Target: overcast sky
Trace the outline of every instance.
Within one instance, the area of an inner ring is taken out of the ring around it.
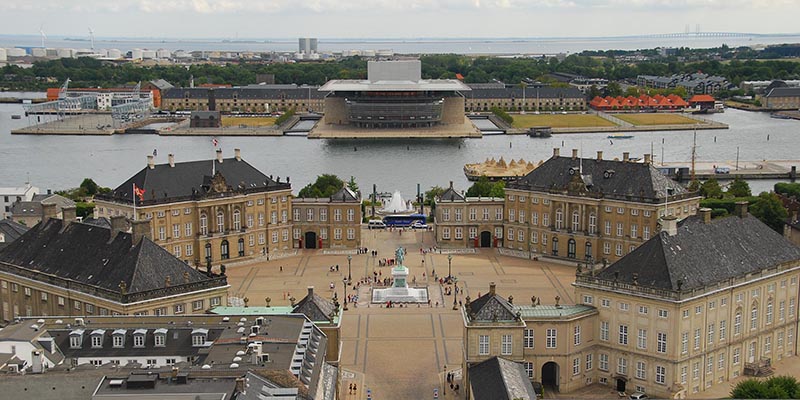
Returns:
[[[323,38],[516,37],[532,37],[619,36],[640,34],[684,32],[688,24],[693,32],[699,23],[701,31],[772,33],[799,33],[800,0],[272,0],[268,1],[250,0],[0,0],[0,34],[38,34],[41,25],[48,35],[85,36],[90,25],[98,37],[238,38],[291,38],[306,36]]]

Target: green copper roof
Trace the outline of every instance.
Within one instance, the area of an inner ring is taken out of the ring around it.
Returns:
[[[287,306],[281,306],[267,307],[263,306],[247,307],[218,306],[212,309],[208,312],[215,314],[222,315],[285,315],[293,313],[293,307]],[[312,321],[316,324],[321,325],[319,324],[326,325],[331,323],[328,321]],[[339,321],[339,316],[337,315],[334,319],[333,324],[336,325]]]
[[[535,306],[527,305],[521,306],[514,306],[514,311],[520,313],[523,320],[532,319],[550,319],[562,317],[573,317],[585,313],[596,312],[595,308],[591,306],[581,305],[565,305],[556,307],[555,305],[539,305]]]

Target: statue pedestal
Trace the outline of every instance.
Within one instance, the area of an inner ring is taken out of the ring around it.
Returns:
[[[391,288],[379,289],[373,289],[371,303],[385,303],[390,301],[393,303],[428,303],[429,300],[427,287],[423,288],[408,288],[408,281],[409,269],[402,264],[405,252],[403,248],[398,248],[396,255],[399,264],[391,270],[393,282]]]

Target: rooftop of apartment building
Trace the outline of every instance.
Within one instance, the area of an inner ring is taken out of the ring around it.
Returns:
[[[607,160],[602,158],[602,152],[598,152],[597,158],[579,158],[577,149],[573,149],[572,157],[560,157],[559,149],[555,147],[553,156],[524,177],[509,182],[506,187],[513,189],[539,191],[551,193],[556,192],[566,192],[584,196],[649,203],[663,203],[667,198],[671,201],[696,196],[680,184],[665,176],[652,165],[649,155],[645,155],[643,162],[637,162],[629,158],[629,153],[623,153],[623,159]]]
[[[25,226],[10,219],[0,219],[0,251],[25,233],[29,228]]]
[[[181,162],[175,162],[173,154],[168,156],[169,162],[164,164],[155,164],[153,156],[148,156],[148,164],[137,173],[109,193],[97,195],[95,199],[130,204],[134,202],[134,186],[144,192],[135,199],[137,206],[144,206],[213,197],[223,197],[231,194],[264,192],[269,191],[291,189],[288,176],[283,183],[280,177],[267,176],[243,159],[239,149],[235,149],[235,157],[223,159],[222,150],[217,150],[217,159]]]
[[[293,204],[314,203],[361,203],[360,194],[346,187],[344,187],[328,197],[318,198],[310,198],[294,197],[292,201]]]
[[[57,208],[59,209],[76,205],[74,201],[57,194],[37,194],[29,201],[24,201],[24,200],[16,202],[12,205],[11,212],[14,217],[33,216],[42,216],[42,204],[56,204]]]

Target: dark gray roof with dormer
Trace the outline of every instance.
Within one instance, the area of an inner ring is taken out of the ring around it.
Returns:
[[[137,205],[147,205],[151,204],[204,198],[220,192],[213,189],[212,168],[214,175],[219,174],[224,180],[226,191],[231,193],[240,192],[247,193],[287,189],[291,187],[288,183],[278,182],[263,173],[242,159],[227,158],[220,162],[216,159],[175,163],[173,168],[168,164],[157,164],[152,169],[146,166],[136,174],[120,185],[110,193],[97,195],[96,199],[127,203],[133,203],[133,183],[139,188],[145,190],[143,201],[136,199]]]
[[[324,321],[333,322],[334,320],[333,314],[336,309],[333,303],[314,293],[310,287],[308,294],[295,305],[292,311],[294,313],[302,313],[312,321]]]
[[[35,279],[58,285],[68,282],[89,288],[102,289],[93,294],[111,296],[118,301],[121,294],[121,283],[125,282],[125,292],[129,295],[165,289],[167,277],[171,278],[168,294],[187,293],[191,286],[204,285],[208,287],[215,287],[228,285],[224,277],[210,277],[190,267],[163,248],[145,237],[135,244],[130,233],[121,232],[112,238],[111,229],[75,222],[70,223],[65,228],[63,220],[50,219],[36,225],[0,252],[0,268]]]
[[[670,236],[664,230],[598,274],[597,279],[628,284],[634,284],[634,274],[638,274],[636,281],[637,286],[675,291],[696,289],[767,269],[789,262],[800,264],[800,247],[793,244],[753,216],[748,215],[743,218],[736,216],[714,219],[709,223],[704,223],[701,217],[695,216],[686,219],[678,227],[676,235]]]
[[[473,398],[477,400],[503,400],[536,399],[536,395],[530,380],[522,364],[518,363],[495,356],[480,363],[469,367],[469,375]]]
[[[787,97],[800,97],[800,88],[796,87],[777,87],[770,90],[764,97],[770,98]]]
[[[465,197],[457,191],[451,186],[450,186],[439,196],[439,200],[446,201],[465,201]]]
[[[360,203],[359,195],[355,192],[345,186],[341,189],[332,195],[330,197],[331,202],[353,202]]]
[[[29,201],[20,201],[16,202],[12,205],[11,212],[14,217],[35,216],[42,216],[42,204],[55,204],[57,212],[60,212],[62,208],[77,205],[74,201],[57,194],[37,194]]]
[[[685,188],[675,181],[665,176],[650,164],[638,162],[573,158],[569,157],[552,157],[524,177],[508,183],[506,187],[524,190],[543,191],[566,191],[575,175],[580,175],[587,194],[600,197],[621,198],[634,201],[663,202],[669,192],[671,200],[674,196],[690,194]]]
[[[28,231],[29,228],[25,226],[10,219],[0,219],[0,233],[3,237],[3,239],[0,243],[0,250],[7,246]]]

